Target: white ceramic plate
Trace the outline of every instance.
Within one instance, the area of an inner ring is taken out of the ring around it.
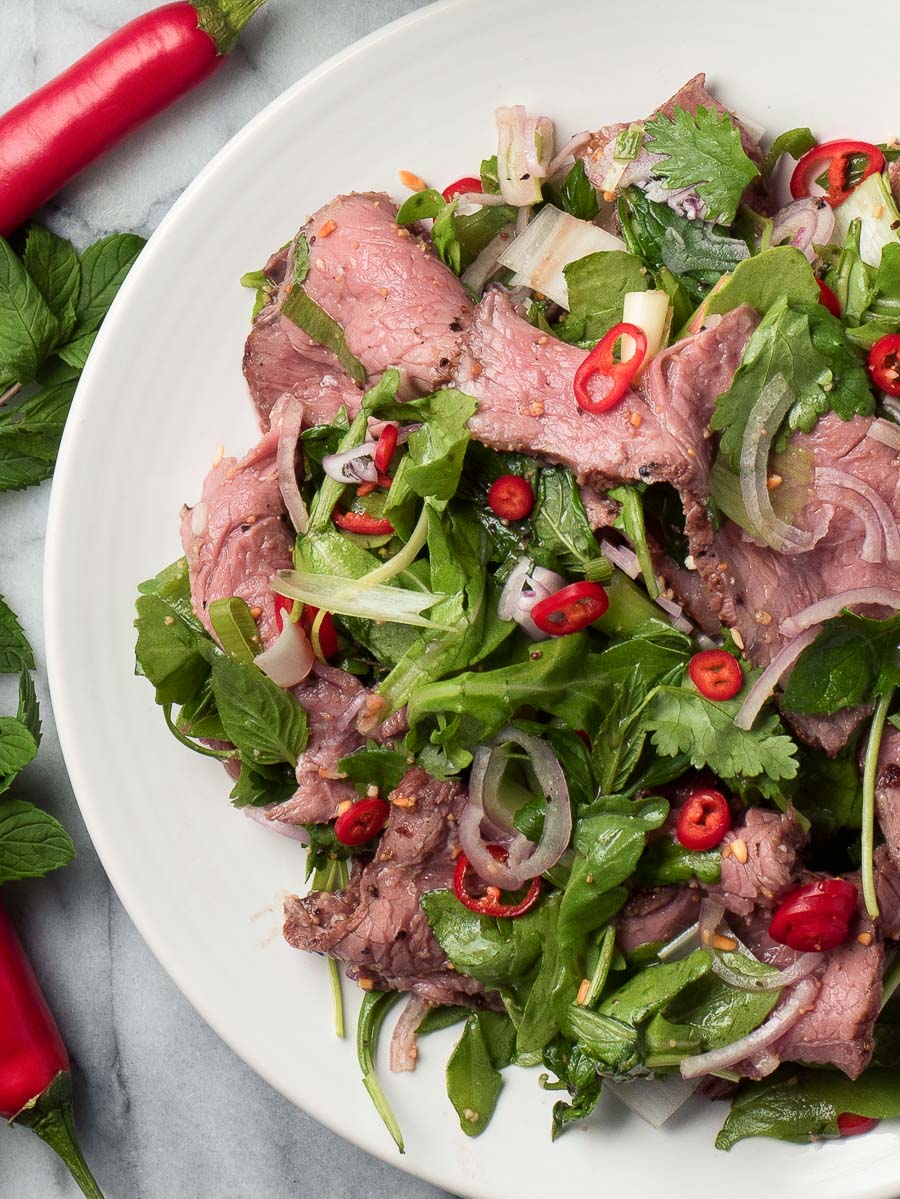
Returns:
[[[473,170],[494,145],[493,108],[516,101],[555,117],[560,134],[644,114],[702,68],[721,99],[774,131],[807,123],[824,135],[884,137],[898,131],[893,72],[872,69],[872,29],[881,47],[899,44],[900,9],[886,1],[867,5],[865,20],[829,0],[612,4],[586,0],[518,0],[515,4],[446,0],[361,42],[292,87],[232,141],[177,203],[150,242],[108,317],[84,374],[65,436],[53,490],[46,556],[46,639],[54,708],[68,768],[86,822],[113,885],[156,955],[201,1014],[248,1063],[291,1100],[373,1153],[454,1191],[480,1199],[510,1199],[624,1186],[632,1199],[671,1195],[829,1199],[887,1199],[900,1193],[900,1158],[896,1126],[855,1141],[800,1148],[764,1141],[744,1142],[726,1156],[711,1145],[725,1106],[696,1104],[657,1133],[610,1101],[586,1131],[573,1130],[553,1146],[548,1136],[553,1095],[539,1090],[536,1071],[509,1071],[496,1118],[482,1139],[464,1138],[443,1090],[443,1067],[453,1034],[426,1040],[416,1075],[384,1079],[409,1147],[399,1159],[361,1086],[352,1042],[333,1039],[324,963],[290,950],[278,937],[280,895],[302,884],[302,850],[251,824],[227,804],[227,782],[215,764],[184,751],[167,733],[148,684],[133,677],[133,602],[136,583],[179,555],[178,507],[194,499],[218,443],[239,453],[254,440],[255,426],[240,369],[251,299],[237,279],[290,237],[309,212],[339,191],[381,188],[397,193],[397,168],[409,168],[439,185]]]

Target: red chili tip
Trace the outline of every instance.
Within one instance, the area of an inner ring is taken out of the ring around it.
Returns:
[[[688,850],[700,852],[711,850],[720,844],[731,826],[731,815],[727,800],[723,794],[714,788],[699,788],[692,793],[681,807],[678,818],[676,836],[681,845]]]
[[[858,895],[857,887],[845,880],[832,878],[818,880],[795,889],[785,897],[775,912],[769,927],[769,935],[776,941],[800,952],[819,952],[831,950],[846,940],[849,933],[850,921],[856,910]]]
[[[390,814],[390,805],[384,798],[372,797],[355,802],[337,818],[334,828],[336,838],[343,844],[351,847],[361,845],[371,840],[384,828]]]
[[[445,201],[450,202],[457,196],[461,194],[472,193],[483,193],[483,187],[481,179],[476,177],[463,177],[448,185],[441,193]]]
[[[494,482],[488,492],[488,503],[494,513],[502,519],[513,521],[524,519],[531,513],[534,505],[534,494],[530,483],[519,475],[503,475]]]
[[[743,675],[739,664],[733,655],[724,650],[714,649],[702,651],[693,655],[688,664],[689,677],[701,695],[710,700],[723,701],[734,698],[741,689],[743,682]]]

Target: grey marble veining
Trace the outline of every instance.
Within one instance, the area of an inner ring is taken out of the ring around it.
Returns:
[[[74,864],[44,880],[4,888],[3,898],[14,916],[77,1066],[77,1103],[82,1144],[108,1199],[348,1199],[365,1193],[375,1199],[440,1199],[443,1193],[366,1156],[287,1103],[249,1070],[196,1015],[154,959],[115,898],[80,820],[56,739],[46,686],[41,629],[42,554],[49,485],[26,492],[0,495],[0,590],[20,615],[36,651],[45,736],[39,757],[22,778],[19,791],[57,814],[74,836],[79,854]],[[274,96],[343,45],[422,5],[422,0],[333,0],[321,5],[269,0],[229,63],[207,84],[96,165],[53,201],[43,219],[80,245],[117,228],[149,234],[178,195],[220,147]],[[44,81],[154,0],[3,0],[0,9],[0,112]],[[0,1199],[70,1199],[80,1193],[51,1154],[29,1131],[0,1129]],[[0,687],[0,712],[10,709],[11,695]]]

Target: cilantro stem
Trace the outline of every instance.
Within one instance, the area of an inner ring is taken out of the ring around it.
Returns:
[[[877,919],[879,911],[875,887],[873,854],[874,850],[875,790],[878,758],[885,724],[894,693],[892,687],[879,698],[871,723],[864,763],[861,838],[861,851],[862,855],[861,874],[863,893],[867,912],[872,919]]]
[[[399,992],[383,992],[371,991],[365,995],[360,1009],[357,1030],[357,1050],[359,1063],[363,1073],[363,1083],[373,1102],[375,1108],[402,1154],[405,1150],[402,1134],[375,1073],[374,1059],[379,1031],[386,1015],[399,997]]]
[[[331,985],[334,1013],[335,1033],[338,1038],[343,1039],[345,1035],[345,1028],[340,969],[336,960],[328,957],[327,961]]]

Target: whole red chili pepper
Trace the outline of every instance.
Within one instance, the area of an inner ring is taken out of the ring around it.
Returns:
[[[0,118],[0,234],[7,236],[58,190],[105,151],[212,73],[230,52],[246,22],[266,0],[195,0],[167,4],[132,20]]]
[[[84,1160],[77,1142],[74,1122],[71,1081],[67,1051],[29,963],[4,910],[0,906],[0,1117],[29,1127],[51,1146],[63,1160],[83,1192],[90,1199],[104,1199]]]

